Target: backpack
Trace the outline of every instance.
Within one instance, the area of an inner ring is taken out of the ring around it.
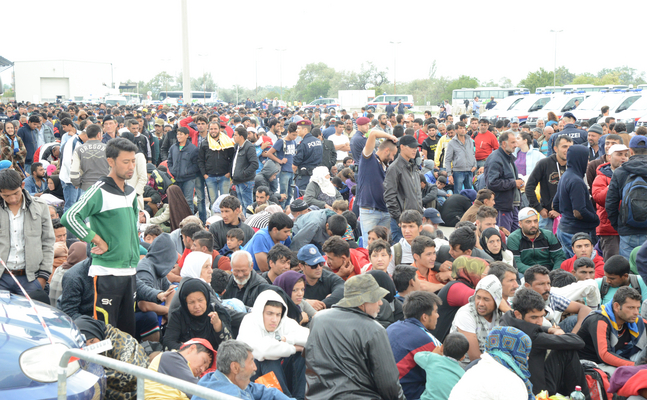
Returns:
[[[151,173],[154,179],[155,185],[154,189],[156,189],[161,195],[166,194],[167,188],[174,183],[172,179],[167,174],[163,173],[156,169]]]
[[[622,193],[622,197],[620,209],[620,216],[623,223],[634,228],[642,229],[647,228],[647,182],[644,177],[636,175],[630,175],[625,183]]]
[[[631,287],[638,291],[639,294],[643,294],[641,292],[641,286],[638,279],[638,276],[634,274],[629,274],[630,287]],[[600,289],[599,289],[601,297],[602,299],[607,294],[610,286],[607,281],[606,277],[603,277],[601,283]]]
[[[394,264],[395,266],[400,265],[402,258],[402,247],[400,243],[396,243],[393,247],[394,260]]]
[[[590,394],[591,400],[612,400],[614,395],[607,392],[610,386],[609,379],[609,375],[604,371],[598,368],[596,364],[589,361],[582,360],[581,364],[584,371],[587,384]]]

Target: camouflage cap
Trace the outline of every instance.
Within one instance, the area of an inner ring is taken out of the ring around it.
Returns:
[[[376,303],[390,292],[380,287],[375,279],[372,275],[364,274],[351,277],[344,283],[344,297],[336,304],[340,307],[357,307],[365,303]]]

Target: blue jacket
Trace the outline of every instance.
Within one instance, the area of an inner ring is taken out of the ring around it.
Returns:
[[[547,155],[549,156],[555,152],[553,148],[554,144],[554,139],[559,136],[566,135],[572,139],[574,144],[586,145],[588,142],[588,135],[587,131],[580,129],[575,128],[575,124],[566,124],[563,130],[551,136],[548,143],[548,151]]]
[[[169,171],[173,176],[177,182],[183,182],[191,180],[197,177],[200,172],[197,160],[198,160],[199,152],[198,148],[189,140],[187,140],[186,144],[181,151],[177,142],[169,149],[168,160],[168,167]]]
[[[230,381],[221,371],[216,371],[207,374],[199,380],[198,385],[211,389],[215,391],[233,396],[241,399],[250,400],[287,400],[291,399],[275,388],[268,388],[261,384],[251,382],[244,391]],[[191,400],[203,400],[203,398],[194,395]]]
[[[518,190],[516,186],[516,179],[518,179],[517,169],[514,163],[515,157],[506,153],[501,146],[498,150],[493,151],[486,161],[484,168],[485,182],[488,189],[492,190],[495,194],[495,203],[494,207],[499,211],[512,211],[515,191]]]
[[[305,168],[313,169],[320,165],[321,165],[323,157],[323,148],[322,141],[316,138],[309,133],[307,133],[297,147],[296,154],[293,159],[293,165],[297,166],[298,170]]]
[[[48,188],[46,179],[44,179],[41,183],[41,187],[36,186],[33,176],[29,175],[31,176],[29,176],[23,180],[24,186],[24,188],[29,194],[33,196],[33,195],[38,193],[42,193]]]
[[[38,130],[32,130],[27,124],[22,127],[18,129],[17,135],[21,138],[25,146],[27,153],[25,159],[25,164],[29,164],[33,163],[33,158],[36,150],[38,146],[37,142],[38,138]]]
[[[614,229],[617,231],[620,236],[639,235],[645,233],[644,229],[636,228],[625,224],[619,214],[619,209],[622,199],[623,190],[628,180],[631,175],[637,175],[647,179],[647,155],[634,155],[626,162],[614,171],[611,181],[608,188],[605,206],[609,221]]]
[[[427,377],[425,372],[414,360],[414,355],[421,351],[427,351],[432,352],[435,348],[441,344],[422,324],[417,318],[409,318],[403,321],[397,321],[391,325],[386,329],[393,354],[398,368],[400,384],[407,399],[412,400],[419,399],[424,390]]]
[[[568,149],[567,156],[567,168],[559,181],[556,194],[553,200],[553,209],[561,214],[559,229],[567,233],[589,232],[594,230],[599,224],[599,218],[591,200],[587,185],[584,179],[588,162],[588,148],[584,146],[572,146]],[[574,210],[577,210],[581,215],[582,219],[577,219],[574,215]]]

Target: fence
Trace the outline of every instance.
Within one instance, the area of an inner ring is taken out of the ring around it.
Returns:
[[[58,385],[58,400],[65,400],[67,397],[67,379],[66,368],[71,357],[74,357],[98,364],[124,373],[133,375],[137,377],[137,400],[144,400],[144,385],[145,379],[151,380],[182,391],[189,394],[196,395],[208,400],[235,400],[235,397],[222,393],[170,376],[158,373],[154,371],[103,356],[95,354],[79,349],[69,349],[63,355],[59,364]]]

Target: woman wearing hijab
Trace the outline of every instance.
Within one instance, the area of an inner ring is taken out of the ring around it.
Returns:
[[[311,206],[314,205],[322,209],[326,208],[331,208],[332,204],[335,200],[343,200],[342,196],[330,180],[330,174],[328,168],[324,166],[321,166],[314,169],[309,183],[306,188],[304,196],[304,201]]]
[[[529,336],[516,328],[508,326],[504,327],[498,326],[491,330],[487,338],[486,351],[481,357],[480,362],[467,371],[453,389],[448,400],[507,400],[534,399],[528,366],[528,357],[531,351],[532,343]]]
[[[217,348],[222,341],[232,339],[229,314],[222,306],[216,308],[212,302],[211,287],[200,278],[190,278],[183,282],[178,292],[180,307],[170,312],[168,324],[164,339],[164,346],[168,349],[179,349],[184,342],[193,338],[200,338],[208,340],[213,348]]]
[[[12,162],[13,169],[20,173],[23,180],[25,177],[25,170],[24,172],[25,159],[27,152],[25,147],[21,138],[17,136],[17,130],[11,122],[7,121],[4,126],[0,140],[1,151],[0,152],[0,160],[7,160]]]
[[[87,253],[88,247],[85,242],[79,241],[71,245],[68,251],[67,260],[55,270],[51,276],[49,296],[50,300],[50,304],[56,306],[56,302],[58,298],[62,293],[62,279],[66,271],[76,264],[84,260],[88,257]]]
[[[171,231],[178,229],[182,220],[188,216],[193,215],[184,196],[181,188],[176,185],[172,185],[167,190],[169,214]]]
[[[514,267],[513,260],[514,260],[512,252],[506,248],[506,245],[501,241],[500,231],[496,228],[487,228],[482,234],[480,240],[480,244],[483,250],[495,260],[504,262]]]
[[[301,273],[289,270],[283,273],[276,278],[273,284],[283,289],[284,292],[290,296],[292,300],[299,308],[302,314],[302,319],[300,325],[307,326],[309,322],[316,313],[317,311],[307,302],[303,300],[305,288],[305,276]]]
[[[107,357],[144,368],[148,368],[149,358],[141,345],[130,335],[110,325],[87,316],[81,316],[74,321],[77,326],[86,339],[86,345],[94,344],[107,339],[111,341],[113,348],[107,351],[103,354]],[[137,384],[136,376],[127,374],[107,368],[105,368],[107,379],[107,385],[105,399],[133,399],[137,398],[136,388]]]
[[[386,328],[398,320],[404,320],[404,316],[402,306],[402,302],[396,301],[395,296],[397,293],[394,283],[386,272],[378,270],[372,270],[365,273],[374,277],[380,287],[387,290],[388,292],[384,298],[377,317],[375,318],[380,324]]]
[[[43,194],[49,194],[62,201],[64,201],[64,194],[62,184],[60,180],[58,175],[53,175],[48,178],[48,187]]]

